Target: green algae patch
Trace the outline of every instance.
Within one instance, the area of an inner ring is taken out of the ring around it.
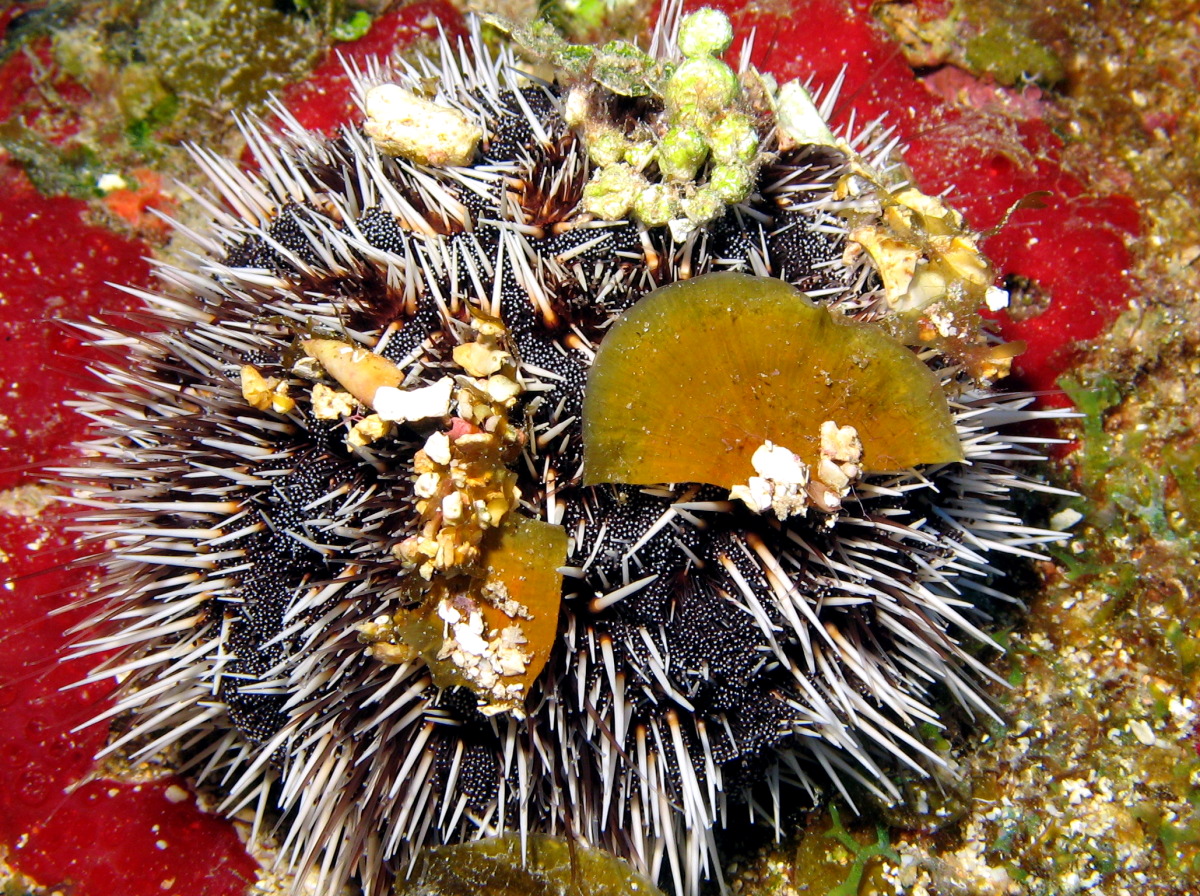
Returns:
[[[515,834],[464,844],[425,849],[418,856],[409,880],[398,883],[394,896],[477,896],[484,893],[494,896],[645,896],[662,896],[662,892],[647,878],[637,873],[624,861],[604,851],[547,835],[529,835],[523,852],[522,838]]]
[[[269,0],[185,0],[179,4],[156,4],[138,25],[139,50],[146,63],[154,69],[163,85],[173,94],[188,98],[193,111],[209,106],[218,110],[260,106],[271,92],[277,90],[311,68],[326,49],[320,28],[304,16],[285,13]]]
[[[989,74],[999,83],[1008,86],[1020,86],[1031,82],[1046,87],[1057,85],[1065,79],[1066,71],[1062,61],[1049,46],[1036,40],[1023,29],[1009,22],[999,21],[987,26],[983,31],[967,41],[964,53],[965,61],[971,71]]]
[[[855,428],[862,443],[862,467],[877,472],[962,460],[962,449],[939,379],[908,349],[876,327],[837,317],[782,281],[734,273],[717,273],[681,282],[651,292],[615,324],[601,345],[590,373],[583,407],[584,483],[625,483],[700,482],[731,488],[755,475],[752,454],[767,441],[786,447],[813,468],[821,461],[821,426],[828,421]]]

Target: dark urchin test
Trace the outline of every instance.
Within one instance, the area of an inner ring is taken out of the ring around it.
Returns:
[[[957,214],[902,182],[883,137],[838,138],[824,125],[832,101],[720,61],[732,38],[724,16],[705,10],[661,25],[649,55],[630,47],[578,48],[537,29],[515,34],[561,70],[553,84],[520,73],[510,54],[491,55],[476,35],[432,62],[355,74],[366,121],[329,140],[286,121],[283,133],[245,123],[257,170],[194,150],[216,192],[197,196],[209,215],[194,267],[160,266],[161,291],[139,292],[159,326],[142,337],[97,325],[84,329],[128,353],[99,372],[108,387],[87,401],[100,460],[64,471],[91,537],[112,540],[84,654],[117,649],[91,677],[123,676],[115,712],[133,712],[132,728],[107,749],[182,747],[192,773],[229,793],[224,809],[282,810],[287,821],[280,861],[328,894],[356,875],[368,893],[383,893],[421,847],[508,833],[569,835],[606,848],[686,895],[720,873],[714,831],[741,812],[776,823],[790,790],[897,797],[896,768],[934,774],[945,762],[921,741],[919,726],[941,724],[930,691],[941,688],[972,712],[989,712],[977,684],[993,675],[959,642],[989,643],[978,601],[1002,596],[989,557],[1031,555],[1055,534],[1026,526],[1010,506],[1016,491],[1045,488],[1011,468],[1034,455],[1004,429],[1034,417],[1029,398],[990,391],[1012,352],[982,334],[975,308],[996,298],[991,273]]]

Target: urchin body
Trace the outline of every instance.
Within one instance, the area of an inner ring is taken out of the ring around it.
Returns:
[[[852,315],[871,316],[880,288],[863,261],[845,262],[845,229],[832,196],[847,159],[821,144],[770,153],[750,197],[679,241],[666,228],[597,220],[578,211],[590,168],[585,147],[563,120],[560,88],[525,80],[476,42],[423,69],[368,73],[359,82],[438,80],[437,101],[462,112],[483,131],[477,160],[470,167],[428,167],[385,156],[357,128],[329,141],[293,127],[281,134],[246,125],[257,173],[196,151],[218,194],[205,201],[214,220],[194,270],[162,267],[163,292],[143,294],[159,328],[141,337],[93,327],[96,337],[129,353],[99,372],[110,387],[86,405],[102,431],[90,445],[103,459],[67,472],[74,487],[88,487],[82,521],[93,536],[114,540],[86,652],[120,648],[93,676],[125,675],[115,711],[136,712],[133,730],[112,747],[149,735],[146,752],[179,742],[198,774],[229,790],[228,808],[276,802],[289,818],[284,852],[299,868],[320,868],[328,889],[354,874],[378,894],[422,845],[458,842],[505,831],[562,833],[604,846],[688,893],[717,872],[713,833],[742,802],[771,817],[786,787],[849,782],[890,795],[889,769],[902,764],[924,772],[940,762],[913,731],[939,721],[929,690],[943,685],[968,708],[987,709],[975,688],[987,671],[962,648],[960,638],[983,640],[973,595],[992,595],[990,553],[1022,554],[1052,536],[1027,527],[1009,507],[1013,491],[1036,486],[1009,468],[1023,450],[999,430],[1028,418],[1026,398],[999,398],[941,363],[966,462],[863,478],[835,514],[812,512],[781,520],[731,502],[727,490],[705,485],[583,485],[582,411],[590,364],[612,322],[654,288],[716,270],[737,270],[779,278]],[[440,687],[420,657],[384,664],[363,649],[363,628],[409,601],[398,551],[418,523],[414,459],[429,429],[403,425],[364,446],[346,443],[357,417],[318,416],[296,364],[297,336],[334,332],[392,362],[417,389],[461,372],[453,359],[477,315],[503,322],[523,392],[508,417],[525,435],[513,469],[524,516],[563,527],[570,540],[556,644],[518,712],[485,712],[471,689]],[[248,406],[242,372],[249,364],[287,400],[263,408]]]

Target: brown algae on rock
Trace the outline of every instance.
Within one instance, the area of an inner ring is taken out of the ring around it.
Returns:
[[[407,881],[397,887],[396,896],[478,896],[481,892],[493,896],[569,896],[661,896],[662,892],[648,879],[635,871],[624,861],[603,850],[564,838],[544,835],[505,835],[471,843],[425,849],[418,857],[414,868]]]
[[[961,446],[939,378],[913,352],[876,327],[840,318],[781,281],[733,273],[716,273],[673,284],[649,294],[612,327],[596,355],[584,401],[584,478],[586,483],[655,484],[665,482],[698,482],[732,488],[759,474],[753,455],[767,442],[787,448],[812,470],[822,466],[822,426],[828,422],[857,431],[863,469],[878,472],[962,460]]]
[[[361,628],[360,637],[379,661],[393,663],[410,662],[420,655],[434,680],[442,688],[465,686],[477,695],[484,716],[507,711],[522,719],[525,697],[547,662],[557,634],[562,577],[558,570],[567,560],[567,536],[561,527],[517,515],[483,536],[477,565],[467,574],[436,577],[426,584],[416,575],[408,576],[402,586],[410,592],[412,608],[381,616]]]

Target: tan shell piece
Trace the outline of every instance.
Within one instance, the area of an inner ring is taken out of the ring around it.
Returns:
[[[301,341],[301,347],[306,354],[321,364],[325,371],[356,399],[364,405],[373,408],[376,389],[384,386],[399,387],[404,381],[404,373],[389,360],[362,347],[338,340],[317,338]]]

